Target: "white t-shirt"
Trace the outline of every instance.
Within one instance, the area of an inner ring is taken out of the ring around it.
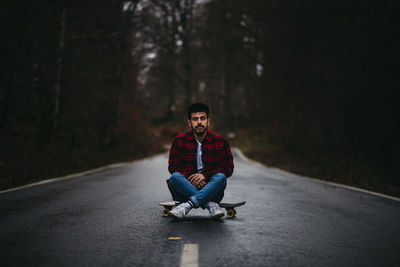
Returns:
[[[200,142],[196,139],[197,143],[198,143],[197,150],[197,167],[198,173],[201,173],[203,171],[204,165],[203,167],[202,156],[202,143]]]

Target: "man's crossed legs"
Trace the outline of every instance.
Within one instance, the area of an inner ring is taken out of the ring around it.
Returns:
[[[217,203],[221,201],[223,197],[227,182],[226,176],[222,173],[218,173],[212,176],[209,182],[204,187],[199,190],[186,179],[185,176],[178,172],[174,172],[170,177],[169,186],[174,199],[183,203],[181,204],[171,210],[168,214],[173,217],[181,219],[186,216],[191,209],[201,207],[208,210],[213,218],[218,218],[224,216],[224,214]]]

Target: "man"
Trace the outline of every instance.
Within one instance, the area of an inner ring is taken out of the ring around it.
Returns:
[[[171,147],[169,157],[169,172],[172,174],[169,181],[169,187],[174,199],[183,203],[169,211],[169,215],[175,218],[181,219],[185,217],[192,208],[199,208],[208,209],[212,218],[221,218],[224,214],[218,204],[223,198],[227,182],[227,178],[231,176],[234,168],[232,154],[228,142],[222,137],[208,130],[210,123],[208,106],[201,103],[197,103],[190,106],[188,110],[188,125],[191,130],[187,132],[180,134],[175,138]]]

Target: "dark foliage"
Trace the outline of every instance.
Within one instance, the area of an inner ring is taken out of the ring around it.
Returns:
[[[184,121],[183,111],[189,102],[202,101],[210,103],[214,125],[223,133],[234,132],[247,133],[237,138],[254,140],[249,135],[260,136],[268,141],[266,147],[261,146],[253,153],[268,164],[283,166],[302,173],[368,187],[368,183],[399,184],[398,157],[400,131],[399,127],[400,111],[397,101],[397,86],[396,65],[399,58],[399,39],[396,33],[399,23],[394,11],[400,5],[395,1],[377,1],[361,0],[328,2],[312,0],[304,1],[228,1],[221,0],[198,3],[186,13],[192,14],[190,27],[178,27],[182,21],[172,19],[174,13],[163,12],[156,9],[171,11],[173,3],[183,5],[184,1],[159,1],[145,2],[144,6],[156,14],[162,14],[151,19],[153,26],[150,30],[155,38],[151,40],[152,50],[157,56],[153,61],[143,91],[148,94],[139,95],[142,104],[146,105],[155,102],[160,104],[155,112],[148,114],[152,119],[163,119],[165,114],[173,113],[168,118]],[[191,92],[187,94],[185,82],[189,76]],[[280,147],[272,156],[267,146]],[[160,85],[167,86],[168,91],[162,91]],[[190,54],[190,67],[185,63]],[[275,162],[278,157],[282,159],[280,163]]]
[[[1,31],[2,41],[0,45],[1,54],[0,129],[0,166],[1,187],[6,187],[31,181],[93,167],[113,161],[124,160],[146,155],[154,152],[152,144],[146,138],[147,133],[138,111],[134,104],[134,90],[137,67],[131,57],[131,27],[129,14],[123,11],[123,4],[119,1],[26,1],[19,3],[12,1],[1,1]]]
[[[0,5],[1,34],[0,89],[1,180],[13,180],[15,170],[26,161],[27,166],[20,169],[27,177],[34,168],[38,178],[49,169],[69,172],[76,166],[85,167],[123,158],[147,155],[162,141],[167,141],[185,122],[185,110],[191,102],[203,101],[210,105],[213,125],[221,134],[236,133],[235,143],[242,144],[250,140],[260,144],[248,152],[269,164],[320,177],[358,185],[374,184],[399,185],[399,163],[400,109],[397,103],[397,62],[399,58],[398,19],[395,12],[399,4],[393,0],[382,1],[362,0],[341,1],[235,0],[202,1],[188,0],[161,1],[157,0],[117,1],[41,1],[2,1]],[[42,158],[47,161],[55,167],[36,167]],[[153,139],[151,133],[164,138]],[[69,161],[68,167],[59,167]]]

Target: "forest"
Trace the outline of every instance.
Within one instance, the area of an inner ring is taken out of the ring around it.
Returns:
[[[398,1],[351,0],[347,1],[237,0],[84,0],[63,1],[29,0],[22,1],[1,0],[0,5],[1,37],[0,50],[0,190],[117,162],[138,159],[163,151],[177,133],[187,130],[186,108],[193,102],[204,102],[210,106],[211,130],[225,136],[232,146],[238,147],[249,157],[271,166],[308,176],[355,186],[400,197],[400,156],[400,109],[398,103],[399,18],[394,11],[400,6]]]

